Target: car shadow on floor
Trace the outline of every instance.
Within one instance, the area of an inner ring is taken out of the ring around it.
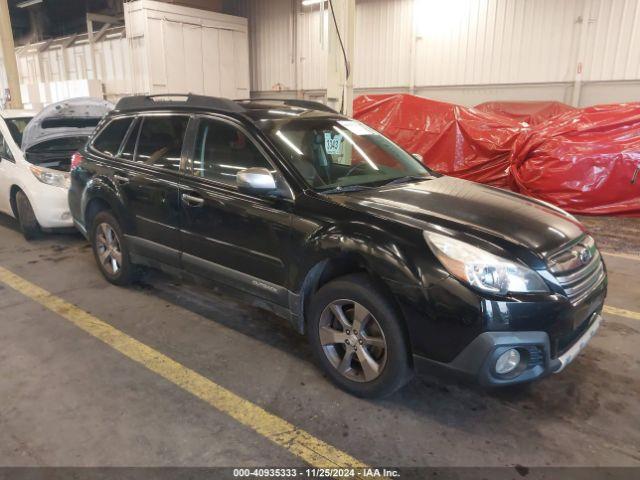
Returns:
[[[304,337],[298,335],[287,321],[266,310],[243,303],[226,293],[216,288],[205,287],[191,283],[184,283],[157,270],[148,269],[136,284],[136,288],[158,297],[167,302],[171,303],[238,332],[293,355],[302,360],[311,361],[311,351]]]
[[[631,385],[640,388],[637,380],[613,376],[598,364],[603,353],[593,349],[588,350],[568,369],[560,375],[551,377],[532,384],[496,389],[485,389],[465,380],[436,375],[417,375],[405,388],[386,399],[368,401],[376,407],[395,411],[399,408],[411,410],[414,415],[422,416],[449,425],[457,425],[464,430],[474,430],[481,427],[477,420],[492,417],[495,429],[510,428],[511,422],[543,416],[579,421],[584,421],[601,408],[600,393],[603,389],[616,392],[616,386]],[[313,364],[313,357],[305,338],[297,334],[285,320],[267,311],[238,302],[224,293],[216,292],[204,287],[179,282],[160,272],[149,270],[135,288],[192,312],[297,357],[302,361]]]
[[[78,240],[83,238],[80,232],[71,227],[69,228],[50,230],[43,231],[37,239],[28,242],[36,242],[54,239],[61,239]],[[5,214],[0,214],[0,226],[14,231],[22,236],[22,232],[20,225],[16,219]]]

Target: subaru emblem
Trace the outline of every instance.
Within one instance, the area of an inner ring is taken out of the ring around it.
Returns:
[[[590,261],[592,257],[592,253],[589,249],[585,247],[579,253],[579,258],[582,264],[585,265]]]

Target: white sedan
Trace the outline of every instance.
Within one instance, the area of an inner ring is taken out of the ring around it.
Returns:
[[[0,111],[0,211],[17,219],[26,239],[30,240],[40,235],[42,231],[74,227],[68,204],[69,173],[72,154],[84,144],[104,114],[112,108],[111,104],[102,100],[83,98],[53,104],[34,116],[34,112],[18,110]]]

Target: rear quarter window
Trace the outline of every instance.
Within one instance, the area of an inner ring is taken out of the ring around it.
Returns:
[[[110,156],[116,156],[130,126],[133,120],[132,116],[113,120],[104,128],[103,128],[94,140],[92,144],[93,148],[101,152]]]

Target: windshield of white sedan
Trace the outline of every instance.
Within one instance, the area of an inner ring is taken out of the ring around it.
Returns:
[[[22,136],[25,129],[27,125],[33,117],[20,117],[18,118],[13,118],[5,119],[8,128],[15,143],[20,146],[22,142]]]
[[[376,131],[357,121],[317,118],[313,119],[299,119],[274,122],[268,134],[311,187],[318,191],[333,192],[352,189],[356,187],[379,186],[399,179],[430,176],[430,172],[414,158]]]

